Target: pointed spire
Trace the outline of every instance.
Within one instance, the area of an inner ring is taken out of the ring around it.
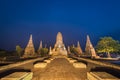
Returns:
[[[40,44],[38,50],[38,54],[40,54],[42,47],[42,41],[40,41]]]
[[[88,46],[92,43],[91,42],[88,34],[87,37],[87,41],[86,46]]]
[[[27,47],[31,47],[29,46],[34,47],[33,44],[32,34],[31,33],[30,37]]]
[[[56,44],[61,43],[62,45],[63,41],[63,37],[61,32],[58,32],[56,39]]]
[[[79,42],[78,40],[77,47],[79,54],[82,54],[82,50]]]
[[[29,41],[26,48],[25,47],[25,51],[24,55],[26,55],[30,56],[35,54],[35,51],[33,43],[32,35],[31,33]]]
[[[40,41],[39,51],[42,47],[42,41]]]
[[[49,51],[49,55],[52,55],[52,47],[50,45]]]
[[[75,48],[75,45],[73,43],[73,48]]]
[[[45,44],[45,48],[47,48],[47,44]]]
[[[32,41],[32,33],[30,36],[30,40]]]
[[[80,44],[78,40],[77,45],[77,47],[80,47]]]
[[[87,35],[86,46],[85,51],[86,53],[90,53],[90,50],[89,52],[91,43],[90,40],[89,35]]]
[[[70,47],[68,45],[68,53],[70,53]]]
[[[97,55],[93,46],[88,35],[87,34],[87,38],[85,51],[86,53],[91,55],[93,57],[97,57]]]

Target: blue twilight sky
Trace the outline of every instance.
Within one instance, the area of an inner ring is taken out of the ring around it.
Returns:
[[[63,34],[64,41],[66,45],[77,44],[77,41],[80,41],[83,50],[86,42],[86,35],[89,34],[91,39],[91,41],[94,45],[95,46],[100,37],[108,36],[112,36],[115,40],[120,40],[120,0],[0,0],[0,48],[8,50],[14,50],[16,45],[19,45],[24,48],[27,44],[30,34],[33,34],[33,39],[36,49],[38,48],[40,40],[43,40],[43,45],[47,44],[48,46],[50,45],[54,46],[56,36],[59,31]]]

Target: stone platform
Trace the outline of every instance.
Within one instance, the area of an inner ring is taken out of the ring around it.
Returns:
[[[1,79],[0,80],[31,80],[33,76],[33,73],[31,72],[15,72],[13,73],[8,75]]]
[[[120,79],[119,79],[116,77],[106,72],[88,72],[87,74],[88,80],[120,80]]]
[[[35,69],[31,70],[33,71],[33,79],[31,80],[86,80],[87,76],[87,74],[86,69],[80,69],[74,68],[72,64],[70,64],[68,60],[64,58],[54,58],[56,59],[52,60],[50,64],[48,64],[46,68],[42,69]]]

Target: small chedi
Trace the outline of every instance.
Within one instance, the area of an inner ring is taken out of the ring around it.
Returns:
[[[28,43],[25,49],[24,56],[25,57],[30,57],[35,55],[35,51],[33,43],[32,35],[30,35],[30,38]]]
[[[52,56],[60,56],[58,55],[63,56],[67,56],[67,51],[63,42],[63,38],[61,33],[59,31],[56,38],[56,42],[53,49],[50,53]]]
[[[86,55],[90,55],[92,57],[97,58],[98,57],[92,44],[88,35],[87,34],[87,38],[85,51]]]
[[[83,53],[79,42],[78,40],[77,47],[78,53],[81,55]]]
[[[52,55],[52,47],[50,45],[49,50],[49,55]]]
[[[38,54],[40,54],[40,50],[43,48],[42,45],[42,41],[40,41],[40,44],[38,50]]]
[[[41,48],[43,48],[42,45],[42,41],[40,41],[39,51]]]
[[[68,46],[68,50],[67,48],[68,54],[72,53],[70,51],[70,46]]]

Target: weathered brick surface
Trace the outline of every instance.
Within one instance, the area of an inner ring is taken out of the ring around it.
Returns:
[[[47,63],[43,62],[41,63],[36,63],[34,66],[34,68],[45,68],[47,65]]]
[[[49,64],[48,65],[45,69],[34,69],[33,72],[34,72],[33,76],[33,80],[86,80],[87,74],[86,69],[78,69],[74,68],[72,64],[69,63],[67,59],[63,58],[58,58],[56,59],[55,59]]]
[[[31,72],[15,72],[6,76],[1,79],[0,80],[31,80],[33,76],[33,73]]]
[[[76,62],[72,64],[74,65],[73,66],[76,68],[87,68],[86,64],[80,62]]]
[[[119,79],[116,77],[106,72],[88,72],[87,74],[88,80],[120,80],[120,79]]]

